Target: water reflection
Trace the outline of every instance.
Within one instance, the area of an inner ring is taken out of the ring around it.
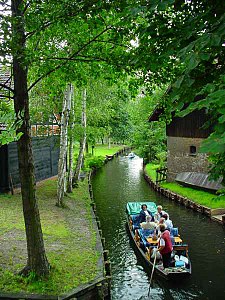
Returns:
[[[170,214],[171,218],[176,226],[179,224],[179,230],[182,234],[183,239],[189,244],[191,261],[192,259],[193,274],[183,282],[168,282],[158,277],[154,277],[151,292],[151,299],[225,299],[225,229],[220,225],[213,222],[208,218],[185,208],[153,192],[143,178],[142,163],[142,159],[135,157],[133,160],[126,157],[120,157],[110,162],[103,168],[99,171],[93,180],[93,190],[98,212],[106,242],[106,246],[110,251],[110,259],[112,263],[112,299],[125,299],[129,300],[143,299],[147,299],[149,284],[149,274],[144,270],[142,261],[137,258],[126,231],[126,221],[125,206],[128,201],[135,201],[144,200],[154,201],[161,204]]]

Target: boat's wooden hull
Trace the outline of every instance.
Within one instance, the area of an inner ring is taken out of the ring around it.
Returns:
[[[153,262],[150,260],[148,258],[143,251],[136,240],[135,236],[132,230],[130,225],[129,218],[127,218],[127,228],[130,236],[135,246],[135,249],[137,253],[144,261],[144,266],[146,270],[150,272],[151,271],[153,266]],[[155,272],[160,276],[168,280],[173,279],[180,278],[178,279],[183,278],[191,274],[191,267],[190,265],[190,269],[188,272],[184,272],[180,273],[181,272],[176,272],[165,274],[159,267],[155,266]]]

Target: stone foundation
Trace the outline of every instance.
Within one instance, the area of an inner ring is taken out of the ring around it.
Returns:
[[[171,182],[174,181],[177,174],[183,172],[193,172],[208,173],[208,168],[209,164],[207,158],[207,154],[199,153],[200,146],[204,138],[195,138],[175,137],[167,136],[167,146],[168,150],[167,159],[167,166],[168,170],[167,177],[167,181]],[[196,153],[191,153],[191,146],[196,148]]]

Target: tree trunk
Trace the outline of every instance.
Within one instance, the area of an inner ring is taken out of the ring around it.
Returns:
[[[112,148],[111,147],[111,139],[109,135],[108,137],[108,149]]]
[[[25,38],[23,10],[23,0],[11,0],[12,18],[13,18],[12,25],[13,42],[12,45],[17,45],[13,51],[13,67],[14,89],[14,107],[17,119],[22,122],[20,128],[16,131],[22,133],[21,138],[17,141],[19,168],[24,218],[27,244],[27,251],[28,257],[26,266],[20,273],[26,276],[31,270],[38,276],[49,275],[49,264],[45,252],[43,237],[37,200],[36,195],[34,167],[31,138],[28,89],[27,86],[27,68],[25,65]]]
[[[67,188],[67,192],[70,193],[72,192],[72,188],[73,172],[73,154],[74,136],[74,97],[73,86],[71,86],[72,92],[71,90],[72,95],[71,102],[71,107],[69,123],[69,130],[70,128],[69,137],[69,143],[68,160],[68,173]]]
[[[73,185],[76,185],[78,181],[80,173],[81,168],[83,163],[84,152],[86,143],[86,90],[85,88],[83,92],[82,109],[82,122],[83,132],[83,136],[80,142],[80,146],[78,158],[74,175],[73,180]]]
[[[60,207],[64,207],[63,199],[66,188],[66,165],[67,151],[68,133],[68,129],[69,115],[71,107],[71,99],[72,91],[71,84],[68,84],[67,87],[63,100],[63,105],[61,121],[60,140],[60,149],[58,167],[58,174],[57,195],[57,201],[56,205]]]

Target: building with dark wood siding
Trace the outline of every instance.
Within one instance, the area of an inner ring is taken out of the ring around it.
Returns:
[[[205,129],[203,126],[208,119],[206,114],[204,110],[198,111],[197,110],[184,117],[173,117],[171,123],[167,125],[166,129],[167,135],[167,167],[168,171],[167,176],[167,181],[174,181],[178,173],[189,172],[208,173],[208,165],[207,154],[203,153],[200,153],[199,149],[204,139],[208,137],[211,132],[211,128]],[[159,120],[159,116],[163,113],[163,109],[156,109],[149,119],[150,122]]]
[[[34,157],[35,173],[36,181],[38,181],[57,175],[58,169],[59,147],[59,135],[52,135],[54,136],[38,137],[32,137],[32,145]],[[10,186],[13,185],[13,187],[19,187],[20,183],[18,166],[18,162],[17,143],[13,142],[6,145],[0,147],[0,192],[5,192],[10,190]]]

